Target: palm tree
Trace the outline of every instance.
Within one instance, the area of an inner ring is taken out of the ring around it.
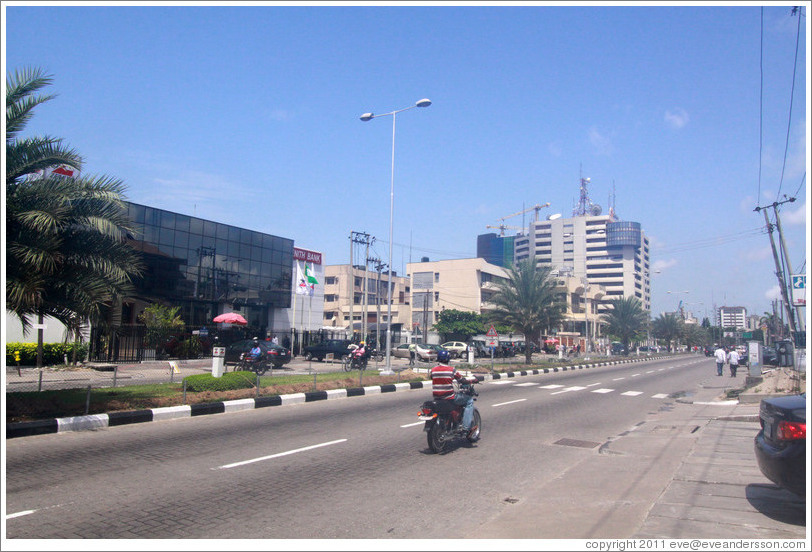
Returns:
[[[26,69],[7,78],[6,269],[7,309],[16,315],[27,333],[35,316],[41,324],[45,316],[56,318],[74,332],[85,320],[100,319],[103,307],[113,299],[131,291],[131,278],[140,275],[142,266],[139,255],[122,239],[126,232],[133,232],[122,198],[125,188],[122,181],[107,177],[64,177],[53,173],[42,176],[42,171],[61,165],[80,171],[83,161],[76,151],[65,146],[61,139],[50,137],[19,138],[36,107],[54,96],[35,94],[52,83],[52,78],[38,69]],[[38,362],[41,366],[42,330],[40,332]]]
[[[648,321],[648,314],[642,307],[640,300],[635,297],[620,298],[610,301],[611,310],[604,314],[603,318],[606,324],[606,333],[620,341],[623,345],[624,349],[624,354],[628,354],[629,346],[632,340],[639,336],[644,330]]]
[[[667,313],[661,315],[652,321],[652,332],[655,337],[666,340],[668,351],[672,351],[672,342],[681,335],[681,327],[682,321],[678,318],[676,314],[671,313]]]
[[[546,266],[536,267],[534,259],[529,258],[508,268],[508,280],[497,282],[497,293],[489,300],[495,307],[485,315],[496,323],[511,327],[515,331],[524,335],[528,343],[542,331],[558,326],[562,318],[565,306],[559,299],[555,291],[556,283],[550,276],[551,268]],[[528,346],[525,350],[525,362],[530,365],[532,356],[532,347]]]

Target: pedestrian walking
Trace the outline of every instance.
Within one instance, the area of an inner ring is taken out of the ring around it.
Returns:
[[[723,371],[724,365],[727,360],[727,354],[723,347],[720,344],[715,351],[714,354],[716,360],[717,372],[717,376],[723,376]]]
[[[730,351],[728,356],[729,368],[731,377],[736,377],[737,370],[739,361],[739,354],[735,348]]]

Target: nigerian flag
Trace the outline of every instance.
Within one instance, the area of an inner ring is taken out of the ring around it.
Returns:
[[[315,289],[315,285],[318,285],[318,281],[313,274],[311,266],[305,263],[305,278],[307,283],[309,294],[312,295]]]

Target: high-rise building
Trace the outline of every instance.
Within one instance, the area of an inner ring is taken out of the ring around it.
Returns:
[[[605,287],[604,302],[619,298],[637,297],[645,310],[650,310],[650,252],[648,239],[637,222],[618,220],[613,214],[603,215],[584,214],[566,218],[549,217],[545,220],[530,223],[526,234],[520,234],[515,237],[515,258],[516,262],[534,256],[538,265],[548,265],[559,275],[585,279],[587,284],[599,284]]]
[[[747,329],[747,312],[745,307],[737,306],[732,307],[724,306],[719,308],[717,314],[717,320],[721,328],[735,327],[737,329]]]
[[[484,259],[487,263],[505,268],[511,265],[514,259],[514,244],[515,236],[499,236],[493,232],[488,234],[482,234],[477,237],[477,257]]]

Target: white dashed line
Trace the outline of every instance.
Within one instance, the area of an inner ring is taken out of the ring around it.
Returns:
[[[552,395],[570,392],[572,391],[576,391],[585,389],[585,387],[577,386],[573,386],[567,388],[563,390],[552,393],[550,394]]]
[[[636,377],[642,374],[638,373],[636,374],[634,374],[630,377]]]
[[[563,385],[555,384],[549,384],[551,385],[540,386],[541,389],[555,389],[559,388],[564,387]]]
[[[598,389],[591,391],[594,393],[603,393],[601,394],[609,393],[614,391],[614,389],[610,389],[602,388],[603,389]]]
[[[637,396],[643,394],[643,392],[637,391],[629,391],[622,393],[622,395],[627,396]]]
[[[660,393],[661,394],[656,394],[651,397],[654,398],[661,399],[663,398],[667,398],[668,396],[668,394],[664,394]]]
[[[213,469],[227,469],[241,466],[261,461],[272,459],[310,450],[339,443],[346,442],[347,438],[328,442],[288,451],[272,455],[252,459],[225,465]]]
[[[510,384],[514,384],[515,382],[516,381],[506,380],[494,380],[489,382],[492,384],[497,385]]]
[[[15,513],[6,515],[6,520],[27,515],[35,513],[38,510],[27,510]]]
[[[406,428],[425,424],[425,422],[423,421],[419,421],[415,423],[412,423],[399,426],[402,428]]]
[[[499,403],[491,406],[496,407],[511,404],[525,401],[526,399],[518,399],[520,400],[516,400],[503,403]]]
[[[527,382],[525,383],[520,383],[515,386],[535,386],[539,384],[532,382]]]
[[[625,379],[625,377],[622,377],[618,378],[614,378],[613,381],[619,381]]]

